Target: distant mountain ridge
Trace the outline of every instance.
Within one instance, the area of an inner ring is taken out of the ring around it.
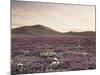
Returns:
[[[75,36],[73,35],[78,36],[96,36],[96,32],[92,31],[88,31],[80,32],[74,32],[70,31],[72,32],[66,32],[65,34],[71,35]]]
[[[12,29],[12,32],[10,33],[14,34],[18,34],[31,35],[51,35],[49,34],[54,35],[66,35],[79,36],[94,36],[97,34],[93,31],[89,31],[81,32],[74,32],[72,31],[63,33],[59,32],[56,31],[48,27],[38,24],[39,25],[28,26],[24,26],[17,28]]]

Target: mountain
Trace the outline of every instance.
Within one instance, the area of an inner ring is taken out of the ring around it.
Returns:
[[[48,27],[41,25],[37,24],[39,25],[27,26],[25,26],[17,28],[12,29],[12,34],[16,34],[20,35],[18,34],[25,35],[56,35],[54,36],[59,35],[60,35],[63,36],[61,35],[67,36],[65,35],[78,36],[95,36],[96,34],[96,32],[92,31],[78,32],[73,32],[73,31],[62,33],[56,31]]]
[[[58,32],[48,27],[41,25],[35,25],[31,26],[25,26],[13,29],[12,30],[12,34],[22,34],[35,35],[40,35],[43,34],[41,35],[46,34],[60,34],[60,32]]]

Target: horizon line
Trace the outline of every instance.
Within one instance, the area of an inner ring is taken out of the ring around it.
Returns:
[[[96,30],[90,30],[78,31],[72,30],[64,32],[58,31],[50,27],[44,25],[38,24],[34,25],[27,26],[29,25],[25,26],[21,26],[12,28],[11,26],[11,29],[14,29],[24,27],[28,27],[41,25],[42,26],[47,27],[53,30],[61,33],[74,32],[96,32]]]

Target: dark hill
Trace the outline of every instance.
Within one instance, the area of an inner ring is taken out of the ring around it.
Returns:
[[[60,32],[58,32],[52,29],[42,25],[35,25],[33,26],[25,26],[13,29],[12,30],[12,34],[28,34],[32,35],[43,34],[41,35],[46,34],[60,34]]]

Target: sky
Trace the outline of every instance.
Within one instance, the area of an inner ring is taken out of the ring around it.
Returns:
[[[49,3],[38,2],[22,1],[13,1],[12,4],[12,26],[10,27],[15,28],[23,26],[31,26],[39,24],[49,27],[57,31],[62,32],[75,31],[79,32],[84,31],[95,31],[95,6],[90,5],[92,6],[77,5],[65,4]]]

